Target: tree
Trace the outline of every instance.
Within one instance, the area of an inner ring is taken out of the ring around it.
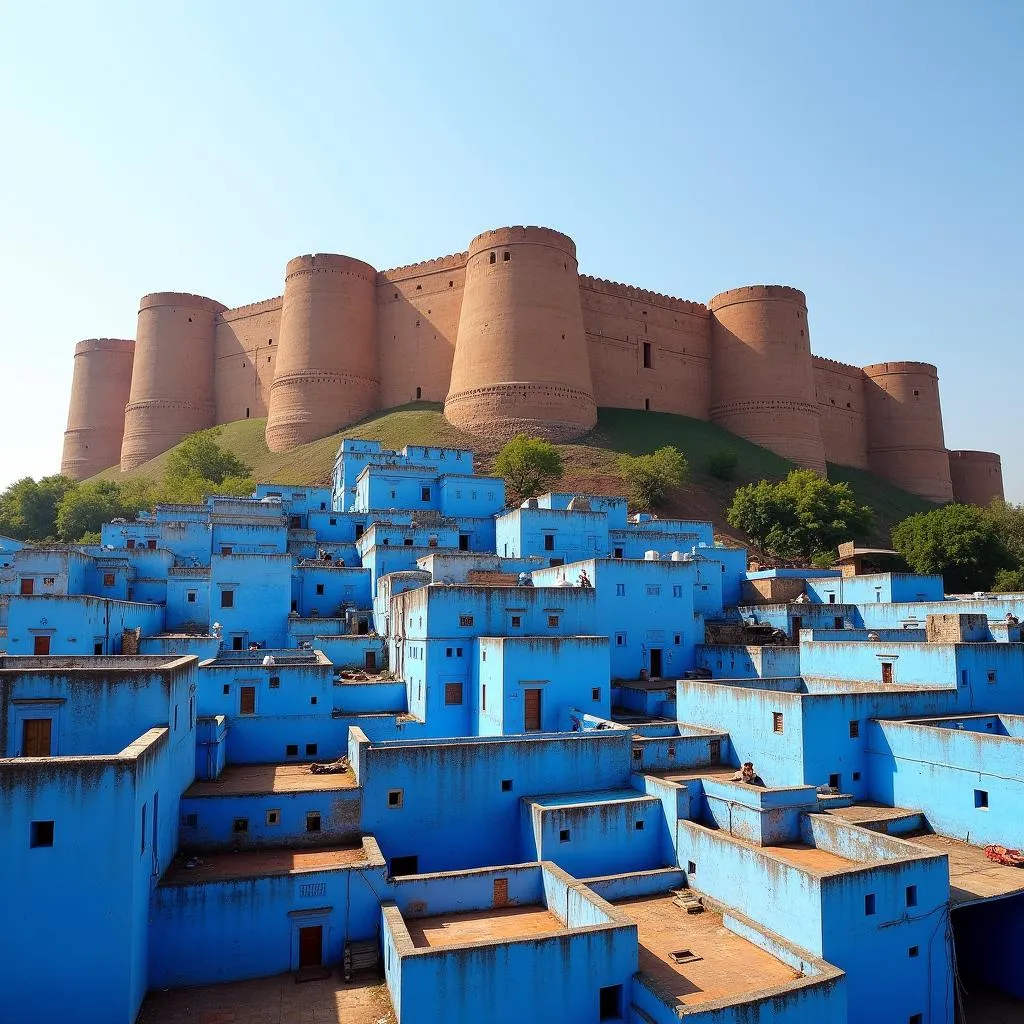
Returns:
[[[689,468],[684,455],[672,446],[665,446],[650,454],[638,456],[621,455],[618,461],[619,470],[628,487],[633,504],[642,510],[649,510],[663,505],[670,491],[681,486],[688,477]]]
[[[765,480],[737,489],[727,514],[727,522],[747,533],[758,547],[780,557],[824,558],[842,541],[865,535],[871,528],[874,516],[870,508],[858,504],[848,483],[833,484],[809,469],[792,470],[785,479],[776,483]]]
[[[738,455],[730,449],[718,449],[711,454],[708,461],[708,470],[711,475],[719,479],[728,481],[734,478],[738,464]]]
[[[1004,546],[1019,565],[1024,565],[1024,504],[1015,504],[995,498],[985,510],[986,517],[991,521]]]
[[[164,478],[166,484],[172,487],[190,477],[196,476],[219,486],[228,478],[247,478],[252,467],[244,463],[231,453],[224,450],[218,442],[221,430],[218,426],[188,436],[167,455]]]
[[[549,489],[563,475],[563,464],[561,455],[556,447],[550,442],[524,434],[519,434],[503,446],[496,459],[494,466],[495,472],[504,479],[515,494],[522,498],[536,495]]]
[[[57,508],[64,496],[78,486],[75,481],[62,475],[52,475],[36,481],[29,477],[21,478],[0,495],[0,534],[24,540],[43,540],[55,537]]]
[[[84,542],[88,535],[98,534],[103,524],[119,517],[133,518],[138,511],[150,507],[154,497],[145,481],[130,480],[123,483],[104,481],[82,484],[66,493],[58,507],[55,524],[57,536],[67,542]]]
[[[990,589],[999,570],[1017,568],[1016,561],[1001,538],[989,511],[972,505],[952,504],[914,515],[900,522],[892,531],[893,546],[904,558],[915,573],[942,574],[947,592],[971,592]]]

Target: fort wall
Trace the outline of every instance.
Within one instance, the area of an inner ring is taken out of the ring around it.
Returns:
[[[266,443],[277,452],[330,434],[376,412],[419,400],[444,403],[448,420],[471,433],[498,439],[522,430],[564,441],[581,436],[595,424],[597,407],[660,411],[711,421],[820,473],[828,462],[869,470],[930,500],[986,502],[1002,491],[1000,459],[992,453],[945,452],[936,368],[922,363],[883,363],[863,368],[811,355],[806,299],[797,288],[758,284],[722,292],[706,305],[578,273],[575,244],[568,236],[548,228],[519,226],[488,231],[473,239],[467,251],[379,272],[364,262],[343,255],[305,255],[286,264],[284,295],[229,309],[203,296],[159,292],[142,299],[133,361],[126,342],[98,342],[76,361],[63,468],[80,479],[106,467],[119,444],[122,470],[158,455],[193,430],[234,420],[267,417]],[[120,412],[126,372],[132,377],[122,426]]]
[[[995,499],[1004,499],[1000,456],[996,453],[970,450],[955,450],[948,453],[951,482],[954,500],[959,503],[985,506]]]
[[[125,410],[130,394],[135,341],[105,338],[82,341],[76,345],[71,396],[60,473],[76,479],[89,477],[119,462],[125,421]]]

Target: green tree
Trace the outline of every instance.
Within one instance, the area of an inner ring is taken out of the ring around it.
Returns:
[[[254,490],[255,484],[252,478],[247,476],[227,476],[219,481],[211,480],[194,471],[169,481],[165,478],[158,500],[172,503],[193,504],[202,502],[208,494],[248,496]]]
[[[1024,504],[1015,504],[995,498],[984,511],[987,517],[992,523],[1003,544],[1018,565],[1024,566]]]
[[[870,508],[858,504],[848,483],[833,484],[809,469],[792,470],[785,479],[775,484],[765,480],[737,489],[727,514],[728,523],[747,533],[758,547],[780,557],[800,556],[822,560],[842,541],[863,536],[872,528],[873,514]]]
[[[900,522],[892,531],[893,546],[904,558],[915,573],[942,574],[947,591],[952,592],[971,592],[990,589],[1000,570],[1017,568],[1017,562],[1001,538],[989,510],[970,505],[952,504],[914,515]]]
[[[23,540],[43,540],[55,537],[57,533],[56,522],[57,509],[64,496],[78,486],[76,482],[65,476],[57,474],[41,478],[38,482],[28,476],[17,481],[0,494],[0,534]]]
[[[618,461],[618,468],[628,488],[631,500],[636,507],[642,510],[649,510],[663,506],[671,490],[680,487],[688,477],[689,471],[688,463],[682,453],[672,446],[665,446],[650,454],[637,456],[621,455]]]
[[[519,434],[503,446],[495,460],[494,468],[496,473],[504,479],[514,493],[522,499],[547,491],[563,475],[563,464],[561,455],[556,447],[550,442],[524,434]]]
[[[164,482],[171,488],[190,477],[196,476],[219,486],[228,478],[247,478],[252,468],[221,447],[217,440],[221,433],[219,426],[188,435],[168,456],[165,465]]]
[[[730,449],[718,449],[711,454],[708,461],[708,470],[711,476],[727,481],[734,479],[739,460],[736,453]]]
[[[151,507],[154,497],[145,481],[130,480],[123,483],[103,480],[91,483],[85,483],[67,492],[59,504],[56,517],[56,535],[66,542],[85,541],[90,535],[98,534],[102,525],[118,517],[133,518],[138,511]]]

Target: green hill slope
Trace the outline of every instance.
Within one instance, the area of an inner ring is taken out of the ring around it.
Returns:
[[[602,494],[623,493],[624,488],[615,464],[620,453],[642,454],[670,444],[683,451],[691,466],[691,480],[663,514],[713,521],[718,532],[727,537],[742,539],[725,521],[725,511],[737,486],[764,478],[779,479],[794,467],[788,460],[706,422],[669,414],[602,408],[596,428],[576,443],[560,446],[567,473],[559,489]],[[376,416],[287,453],[271,453],[264,441],[265,419],[244,420],[222,425],[220,443],[228,450],[253,467],[255,479],[290,484],[329,484],[335,455],[342,437],[377,439],[390,449],[410,445],[467,447],[476,451],[479,470],[488,473],[499,446],[462,432],[445,422],[440,403],[413,403]],[[829,479],[849,482],[859,500],[876,510],[877,520],[874,541],[887,543],[890,526],[906,516],[932,507],[929,503],[862,471],[829,465]],[[708,459],[723,448],[734,451],[739,459],[734,481],[717,480],[708,471]],[[159,480],[167,457],[166,453],[123,475],[114,467],[98,477],[119,480],[141,477]]]

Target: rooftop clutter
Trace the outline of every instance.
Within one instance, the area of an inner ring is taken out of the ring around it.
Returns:
[[[1024,998],[1011,950],[1024,918],[1024,878],[1019,869],[1024,729],[1023,596],[947,598],[937,577],[794,570],[747,571],[745,551],[716,545],[710,524],[630,515],[623,498],[553,493],[506,508],[503,480],[474,474],[472,452],[343,441],[331,488],[260,485],[250,498],[213,497],[106,525],[95,547],[28,548],[0,541],[0,905],[19,940],[5,955],[9,1019],[133,1022],[149,992],[148,1020],[159,1011],[160,990],[292,972],[303,978],[379,965],[399,1022],[705,1019],[859,1022],[883,1008],[885,1020],[948,1021],[975,996]]]

